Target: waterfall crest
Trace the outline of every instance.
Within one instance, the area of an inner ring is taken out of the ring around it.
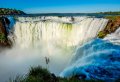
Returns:
[[[46,17],[42,16],[43,17],[18,17],[16,22],[14,26],[14,30],[15,40],[16,45],[23,48],[27,48],[33,46],[33,47],[37,47],[42,44],[39,43],[47,44],[45,43],[50,43],[54,45],[60,46],[63,45],[68,47],[69,46],[75,46],[80,45],[96,37],[97,33],[103,29],[104,29],[108,21],[107,19],[100,18],[84,17],[48,17],[50,16]]]

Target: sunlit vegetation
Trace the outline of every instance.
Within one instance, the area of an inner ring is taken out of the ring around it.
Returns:
[[[100,38],[104,38],[107,34],[106,32],[102,31],[101,30],[98,34],[99,39]]]
[[[115,21],[118,19],[120,20],[120,16],[105,16],[105,18],[110,20]]]
[[[0,42],[3,43],[6,41],[6,38],[4,33],[0,33]]]
[[[6,8],[0,8],[0,15],[12,15],[21,14],[25,14],[23,11],[14,9]]]

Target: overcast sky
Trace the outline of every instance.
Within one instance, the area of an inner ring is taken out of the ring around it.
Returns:
[[[88,12],[86,13],[90,12],[94,12],[109,11],[120,11],[120,0],[0,0],[0,7],[9,8],[14,8],[22,10],[25,12],[30,13],[79,13]]]

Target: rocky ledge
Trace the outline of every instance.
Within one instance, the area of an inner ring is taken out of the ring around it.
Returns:
[[[116,31],[120,26],[120,16],[107,16],[104,18],[109,19],[109,21],[107,25],[104,30],[99,32],[98,35],[99,38],[103,38],[108,34],[110,34]]]

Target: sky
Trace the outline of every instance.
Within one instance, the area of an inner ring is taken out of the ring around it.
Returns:
[[[120,11],[120,0],[0,0],[0,7],[5,8],[13,8],[17,9],[22,10],[27,13],[86,13],[97,12],[112,11]]]

